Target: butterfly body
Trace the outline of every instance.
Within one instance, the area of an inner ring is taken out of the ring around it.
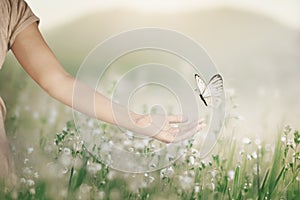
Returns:
[[[200,97],[203,102],[204,102],[205,106],[209,106],[208,105],[204,98],[202,94],[199,94]]]
[[[223,80],[221,75],[220,74],[216,74],[213,76],[212,77],[207,84],[205,82],[200,76],[199,74],[195,74],[195,78],[197,86],[197,90],[199,93],[200,98],[203,102],[205,106],[219,107],[221,100],[221,96],[223,92]]]

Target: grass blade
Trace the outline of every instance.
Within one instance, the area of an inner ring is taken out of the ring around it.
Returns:
[[[285,169],[285,166],[283,166],[277,178],[276,179],[274,186],[274,190],[278,184],[280,179],[282,176]]]
[[[83,167],[79,169],[78,172],[77,176],[76,181],[72,189],[75,190],[83,183],[84,179],[86,176],[86,169],[87,168]]]
[[[262,184],[258,192],[260,195],[261,193],[262,191],[264,194],[265,190],[265,186],[269,175],[270,169],[267,169],[266,173],[263,180]]]
[[[268,197],[270,197],[270,194],[274,191],[275,187],[275,182],[278,177],[278,173],[281,165],[280,166],[282,159],[282,149],[281,140],[281,136],[279,133],[276,144],[275,149],[272,165],[272,167],[269,175],[268,186],[268,193],[269,193]]]
[[[240,166],[237,166],[235,170],[234,180],[233,187],[233,198],[236,199],[237,199],[238,192],[239,186],[239,176]]]
[[[68,186],[69,191],[71,188],[72,181],[74,172],[74,166],[72,166],[69,179]]]

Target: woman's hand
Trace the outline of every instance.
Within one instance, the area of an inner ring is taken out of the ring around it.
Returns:
[[[206,126],[203,118],[197,121],[192,122],[188,122],[187,118],[181,115],[171,115],[167,116],[163,115],[134,115],[133,119],[136,126],[132,131],[133,131],[146,136],[151,137],[166,143],[172,143],[181,141],[192,137],[193,135]]]

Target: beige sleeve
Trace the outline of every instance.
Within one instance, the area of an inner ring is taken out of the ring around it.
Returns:
[[[8,47],[10,49],[14,42],[17,35],[29,25],[35,22],[39,23],[39,18],[35,15],[27,4],[24,0],[10,0],[11,2],[11,14],[9,31],[9,35],[10,35]]]

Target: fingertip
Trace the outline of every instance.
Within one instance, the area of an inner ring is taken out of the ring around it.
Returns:
[[[200,122],[198,123],[201,123],[205,121],[205,119],[204,118],[200,118],[198,121]]]
[[[199,131],[206,127],[206,124],[204,123],[200,124],[197,126],[197,131]]]

